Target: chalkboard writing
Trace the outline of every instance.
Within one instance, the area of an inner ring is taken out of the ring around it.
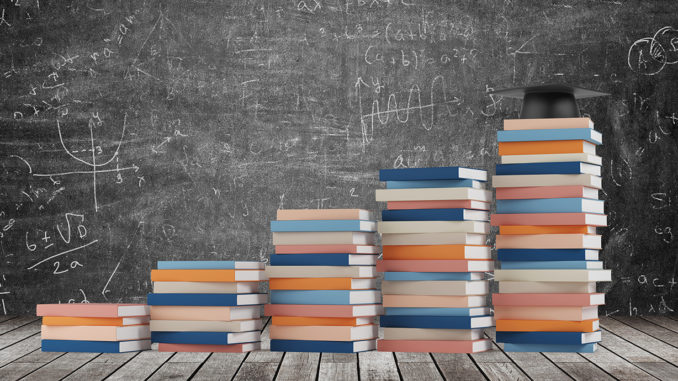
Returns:
[[[580,106],[604,135],[604,184],[610,227],[604,230],[604,266],[613,270],[614,281],[600,287],[609,293],[603,315],[665,314],[676,311],[678,168],[678,88],[678,49],[674,2],[660,1],[643,4],[643,11],[623,2],[571,0],[554,4],[515,1],[351,0],[48,1],[14,0],[0,4],[0,299],[3,314],[29,313],[40,302],[143,301],[150,288],[149,271],[159,259],[220,259],[265,260],[272,249],[268,225],[278,208],[380,207],[374,200],[378,168],[465,165],[492,170],[497,161],[496,132],[504,118],[517,118],[520,103],[489,94],[494,89],[531,84],[562,82],[610,92],[612,97],[582,101]]]

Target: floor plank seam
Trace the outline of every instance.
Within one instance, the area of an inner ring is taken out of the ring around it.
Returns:
[[[63,380],[70,376],[70,375],[74,373],[78,370],[85,366],[94,360],[102,355],[102,353],[99,353],[99,354],[72,371],[62,377],[61,380]]]
[[[481,374],[485,379],[486,381],[490,381],[489,377],[482,368],[483,367],[480,367],[478,363],[470,354],[466,354],[470,360],[471,360],[475,367],[479,370]]]
[[[672,332],[678,333],[678,330],[675,330],[665,326],[659,324],[655,322],[644,317],[642,317],[640,318],[656,326],[663,328]]]
[[[212,352],[200,363],[187,379],[188,380],[192,380],[199,371],[208,361],[214,354],[214,352]]]
[[[653,338],[662,342],[674,348],[678,348],[678,345],[676,345],[666,341],[659,336],[654,336],[656,335],[641,330],[630,325],[625,323],[624,321],[621,321],[617,319],[612,319],[629,327],[638,331]],[[653,323],[653,322],[643,319],[642,319],[656,326],[669,331],[674,332],[675,332],[659,325]]]
[[[318,364],[317,364],[315,380],[318,381],[319,381],[320,370],[323,354],[324,353],[319,353]]]
[[[280,361],[278,362],[277,367],[272,379],[274,380],[276,379],[278,375],[282,364],[284,360],[285,356],[288,353],[286,352],[285,351],[281,357]]]
[[[147,381],[153,377],[153,375],[157,373],[164,365],[168,363],[170,359],[177,355],[177,352],[175,352],[170,356],[161,364],[148,376],[144,379]]]
[[[124,366],[131,361],[137,357],[142,352],[137,352],[134,356],[130,357],[127,361],[125,361],[102,378],[102,380],[105,380],[115,373]]]
[[[399,378],[401,381],[404,380],[402,373],[400,369],[400,365],[398,361],[397,357],[395,354],[395,352],[392,352],[392,355],[394,359],[396,366],[396,368]]]
[[[529,379],[534,381],[532,377],[521,367],[516,363],[511,356],[507,355],[503,348],[497,343],[495,339],[491,338],[486,332],[485,336],[491,340],[497,347],[510,361],[512,363],[516,366],[518,370],[519,370]]]
[[[233,375],[230,380],[231,381],[233,381],[239,372],[245,362],[249,356],[251,352],[247,352],[243,358],[241,362],[233,374]]]
[[[584,356],[580,353],[577,353],[578,355],[584,359],[589,363],[593,364],[595,367],[599,369],[603,372],[611,377],[616,380],[618,380],[618,378],[597,364],[595,362]],[[626,361],[628,361],[622,357],[611,351],[610,352],[612,353]]]
[[[604,328],[607,334],[611,334],[631,344],[637,348],[658,358],[665,362],[672,364],[678,367],[678,365],[674,364],[673,362],[663,358],[659,355],[648,350],[627,339]],[[614,353],[613,351],[606,347],[605,346],[601,341],[599,344]],[[621,358],[623,356],[617,355]]]
[[[429,357],[430,357],[443,380],[445,380],[446,381],[447,379],[443,373],[434,356],[430,353],[428,353]]]

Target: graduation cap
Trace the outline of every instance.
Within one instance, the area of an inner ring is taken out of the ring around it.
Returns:
[[[565,118],[580,117],[580,113],[576,101],[577,99],[581,99],[602,96],[608,96],[610,94],[573,86],[554,84],[533,86],[500,90],[490,93],[505,97],[522,99],[523,103],[520,116],[521,119],[542,118]]]

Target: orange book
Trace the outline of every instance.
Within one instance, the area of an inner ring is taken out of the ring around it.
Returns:
[[[271,323],[272,325],[285,326],[356,326],[374,324],[374,318],[370,317],[314,317],[292,316],[273,316]]]
[[[496,331],[507,331],[530,332],[544,331],[549,332],[593,332],[599,330],[599,320],[595,319],[579,321],[543,320],[508,320],[500,319],[496,321]]]
[[[132,317],[107,318],[101,317],[102,318],[92,317],[71,317],[49,316],[45,316],[42,320],[42,325],[53,326],[126,326],[144,324],[148,324],[150,320],[148,316]]]
[[[392,260],[414,260],[418,259],[425,260],[452,260],[475,259],[491,259],[490,246],[462,245],[387,245],[383,247],[383,259]]]
[[[269,289],[274,290],[342,290],[365,289],[376,289],[376,278],[271,278],[269,281]]]
[[[520,155],[543,154],[587,153],[595,153],[595,145],[583,140],[561,140],[557,141],[540,141],[518,142],[498,142],[498,151],[500,156],[507,155]]]
[[[194,282],[236,282],[257,281],[266,280],[266,275],[264,270],[243,270],[221,269],[204,269],[196,270],[192,269],[188,270],[182,269],[177,270],[173,269],[154,270],[151,270],[151,281],[171,281]]]
[[[594,226],[578,225],[548,226],[550,225],[538,226],[512,225],[510,226],[500,226],[500,234],[505,235],[521,235],[544,234],[596,234],[596,229]]]

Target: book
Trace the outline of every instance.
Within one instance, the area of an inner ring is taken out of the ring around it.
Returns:
[[[579,185],[549,186],[525,187],[502,187],[495,190],[496,199],[539,199],[562,198],[576,198],[599,199],[599,190]]]
[[[533,226],[525,225],[505,225],[499,227],[499,234],[506,235],[526,235],[549,234],[597,234],[596,226],[574,225],[531,225]]]
[[[445,209],[418,209],[396,210],[382,210],[382,221],[463,221],[469,220],[480,221],[485,221],[489,220],[489,213],[485,211],[467,209],[451,208]]]
[[[374,233],[352,232],[339,231],[341,232],[273,232],[272,237],[273,245],[360,245],[374,245]]]
[[[471,188],[418,188],[416,189],[377,189],[375,192],[376,201],[380,202],[401,201],[427,201],[450,200],[472,200],[486,202],[492,201],[492,195],[491,191]]]
[[[383,327],[397,327],[418,328],[441,329],[466,330],[471,329],[491,327],[494,323],[492,316],[454,316],[400,315],[386,315],[380,317],[380,325]]]
[[[445,208],[460,209],[490,210],[490,203],[481,201],[471,200],[429,200],[427,201],[391,201],[387,202],[387,209],[392,210],[417,209],[447,209]]]
[[[542,331],[565,332],[593,332],[600,329],[599,320],[595,319],[580,321],[567,321],[545,320],[502,320],[496,320],[496,331],[510,331],[531,332]]]
[[[595,250],[581,249],[498,249],[497,254],[498,260],[503,262],[516,261],[594,261],[599,259],[599,251]]]
[[[376,270],[374,266],[267,266],[266,271],[269,278],[358,278],[373,278],[377,276]]]
[[[353,254],[274,254],[270,256],[269,264],[273,266],[341,266],[362,265],[364,266],[376,264],[377,255]]]
[[[491,248],[487,246],[453,245],[388,245],[383,247],[383,251],[382,258],[388,260],[414,260],[418,259],[445,260],[458,259],[456,260],[471,259],[491,259]]]
[[[558,129],[581,128],[594,128],[594,124],[589,117],[575,117],[573,118],[545,118],[523,119],[504,119],[503,124],[504,130],[523,130],[546,129]]]
[[[150,311],[151,320],[189,320],[212,321],[224,321],[239,320],[256,319],[261,316],[261,308],[258,304],[251,306],[225,307],[203,306],[151,306]]]
[[[604,201],[579,198],[554,198],[552,199],[499,200],[496,203],[496,210],[497,214],[501,214],[506,213],[510,214],[527,213],[589,213],[604,214]]]
[[[275,245],[275,254],[309,254],[332,253],[366,254],[379,254],[379,247],[372,245],[353,245],[349,244],[345,245],[342,244],[338,245],[325,245],[322,244],[318,245]]]
[[[157,269],[184,269],[182,270],[191,269],[238,269],[242,270],[246,269],[251,270],[260,269],[264,268],[264,262],[248,261],[157,261]]]
[[[261,342],[252,342],[250,343],[246,343],[226,345],[212,345],[190,344],[157,343],[152,343],[151,349],[160,352],[198,352],[221,353],[242,353],[254,351],[261,349]]]
[[[431,352],[436,353],[475,353],[489,351],[492,347],[492,343],[490,339],[470,340],[451,340],[447,341],[425,340],[382,340],[377,341],[377,347],[378,351],[387,352],[412,352],[427,353]]]
[[[602,165],[602,157],[593,154],[581,153],[563,153],[559,154],[543,154],[521,155],[505,155],[500,157],[500,163],[505,164],[537,163],[550,162],[571,162],[576,161],[596,165]]]
[[[607,282],[611,281],[611,270],[503,270],[494,270],[494,281],[522,281],[545,282]]]
[[[357,279],[347,277],[343,278],[273,278],[269,280],[269,290],[342,290],[377,289],[377,283],[375,278],[359,278]]]
[[[261,334],[259,331],[239,332],[197,332],[191,331],[181,332],[153,331],[151,334],[151,341],[155,343],[189,344],[218,345],[234,344],[261,341]]]
[[[375,323],[375,319],[372,317],[312,317],[290,316],[273,316],[271,319],[271,325],[278,326],[361,326]]]
[[[192,282],[253,282],[266,280],[266,275],[264,271],[260,270],[203,269],[195,270],[157,269],[159,270],[152,269],[151,272],[151,281],[169,281]]]
[[[259,282],[185,282],[163,281],[153,282],[153,293],[203,293],[226,294],[253,293],[258,293],[259,289]]]
[[[516,261],[502,262],[501,267],[503,269],[603,269],[603,265],[602,261],[544,261],[538,260],[536,261]]]
[[[384,280],[391,281],[462,281],[484,280],[484,273],[480,272],[391,272],[384,272]]]
[[[36,316],[43,316],[88,317],[119,317],[142,316],[149,315],[149,307],[144,304],[126,304],[104,303],[69,303],[67,304],[38,304],[36,307]]]
[[[421,233],[425,234],[436,233],[465,233],[488,234],[490,230],[490,226],[488,222],[470,221],[380,221],[378,227],[379,234],[400,234]]]
[[[485,245],[486,241],[486,234],[480,234],[440,232],[438,233],[408,233],[392,234],[382,233],[382,245]]]
[[[312,305],[316,304],[331,305],[375,304],[380,302],[381,293],[377,290],[283,290],[270,290],[270,302],[273,304],[293,304]]]
[[[379,181],[404,181],[427,180],[451,180],[468,179],[482,181],[487,181],[487,172],[483,170],[474,169],[463,167],[433,167],[429,168],[413,168],[391,169],[383,169],[379,171]]]
[[[552,129],[500,131],[497,132],[497,142],[523,142],[546,141],[572,141],[583,140],[598,145],[602,145],[602,134],[596,130],[590,129],[576,129],[567,128],[563,129]]]
[[[489,281],[392,281],[384,280],[382,282],[381,289],[384,294],[421,295],[484,295],[489,293]]]
[[[605,304],[605,293],[600,293],[584,294],[580,293],[566,294],[546,293],[510,293],[506,294],[500,293],[494,293],[492,296],[493,305],[496,306],[588,306],[601,305]]]
[[[499,292],[502,293],[596,293],[596,282],[544,282],[522,281],[504,281],[499,283]]]
[[[598,319],[598,306],[585,307],[537,306],[494,306],[494,317],[498,320],[534,320],[581,321],[585,320]]]
[[[276,219],[281,221],[284,220],[374,220],[374,216],[370,211],[362,209],[278,209]]]
[[[517,344],[563,344],[572,345],[592,343],[601,341],[601,331],[579,333],[581,332],[509,332],[501,331],[496,333],[496,342],[505,342]]]
[[[421,188],[448,188],[446,187],[454,188],[459,187],[480,189],[484,189],[486,183],[475,180],[463,179],[461,180],[427,180],[413,181],[409,180],[403,181],[386,181],[386,189],[398,189]]]
[[[279,221],[270,221],[270,230],[273,232],[355,232],[372,232],[376,230],[376,222],[363,220],[283,220]]]
[[[508,187],[530,187],[553,186],[566,186],[577,185],[597,189],[602,189],[602,181],[601,177],[587,174],[562,175],[556,174],[554,175],[497,175],[492,177],[492,183],[495,188]]]
[[[113,342],[114,341],[91,341],[69,340],[41,340],[41,350],[44,352],[79,352],[102,353],[118,353],[147,350],[151,348],[151,340],[137,340]]]
[[[289,352],[311,352],[334,353],[354,353],[374,350],[376,346],[375,340],[347,341],[320,341],[298,340],[281,340],[275,339],[270,341],[270,351]]]
[[[549,163],[532,163],[510,164],[497,164],[495,173],[498,175],[524,175],[547,174],[588,174],[596,176],[601,176],[601,166],[580,162],[551,162]]]
[[[129,317],[108,318],[92,317],[94,318],[84,317],[70,317],[48,316],[44,316],[42,319],[42,325],[53,326],[118,326],[118,327],[144,324],[148,324],[150,319],[149,316]]]
[[[584,154],[596,155],[596,144],[583,140],[563,140],[559,141],[538,141],[516,142],[498,142],[498,152],[500,156],[509,155],[531,155],[554,154],[586,153]]]
[[[498,234],[495,238],[495,247],[498,249],[516,248],[533,249],[589,249],[598,250],[602,249],[601,235],[575,234],[551,234],[529,235],[504,235]]]
[[[53,326],[41,325],[41,338],[47,340],[70,340],[93,341],[122,341],[148,339],[150,335],[149,325],[140,325],[120,327],[118,326]]]
[[[443,329],[421,328],[397,327],[392,328],[388,327],[383,329],[383,340],[432,340],[437,341],[446,340],[478,340],[484,337],[482,329]]]
[[[348,326],[282,326],[270,325],[270,334],[271,340],[298,340],[321,341],[353,341],[375,339],[378,337],[378,326],[374,324],[368,325],[352,327]]]
[[[392,295],[384,294],[382,303],[384,307],[429,307],[452,308],[481,307],[486,305],[486,300],[485,296],[443,296],[437,295],[433,296],[427,295]]]
[[[215,321],[193,320],[152,320],[150,324],[150,331],[169,331],[184,332],[188,331],[211,332],[234,332],[257,331],[261,330],[263,325],[262,320],[258,318],[259,319],[230,321]]]
[[[376,268],[377,272],[395,271],[418,272],[481,272],[492,271],[494,268],[494,262],[489,260],[378,260]]]
[[[264,316],[293,316],[316,317],[371,317],[381,315],[383,311],[381,304],[363,305],[310,305],[288,304],[266,304],[264,310]]]
[[[384,309],[384,315],[411,316],[442,316],[453,317],[457,316],[462,317],[468,317],[489,315],[491,312],[489,307],[475,307],[471,308],[467,307],[459,308],[446,308],[432,307],[426,308],[394,307],[389,307]]]
[[[187,293],[183,294],[154,294],[152,293],[147,295],[147,301],[149,305],[180,306],[229,306],[256,305],[266,303],[267,298],[267,294],[191,294]]]
[[[505,352],[564,352],[587,353],[594,353],[598,347],[596,343],[573,345],[551,344],[521,344],[505,343],[503,346]]]
[[[534,226],[547,225],[551,226],[560,225],[576,225],[599,226],[607,226],[607,216],[602,214],[576,213],[519,213],[515,214],[493,214],[490,221],[492,226],[507,225],[530,225]]]

